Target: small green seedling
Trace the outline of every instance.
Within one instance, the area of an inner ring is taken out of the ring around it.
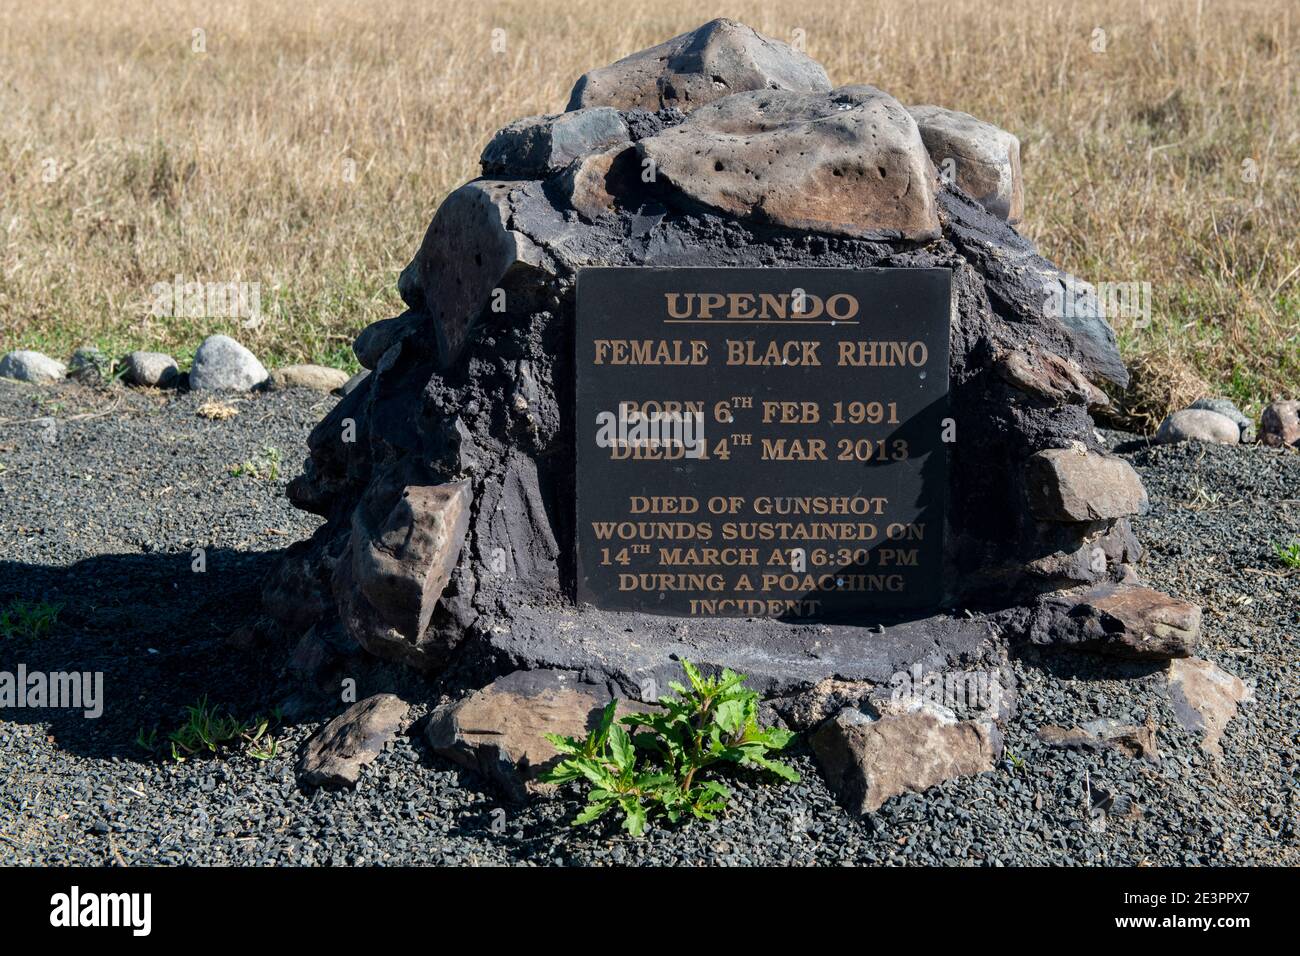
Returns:
[[[1282,564],[1291,569],[1300,569],[1300,538],[1285,545],[1275,542],[1273,545],[1276,556]]]
[[[574,826],[594,822],[614,808],[623,813],[623,828],[634,837],[642,835],[652,814],[662,813],[673,825],[687,815],[708,821],[725,808],[732,792],[713,773],[729,765],[752,768],[795,783],[801,778],[793,768],[770,757],[788,746],[795,735],[785,729],[760,727],[757,722],[758,694],[743,687],[746,677],[725,669],[718,678],[704,678],[695,666],[683,660],[690,689],[674,681],[669,685],[677,697],[661,696],[656,712],[630,714],[616,721],[617,701],[607,706],[596,729],[585,738],[545,735],[564,758],[540,779],[553,783],[585,780],[589,786],[587,805],[573,821]]]
[[[278,449],[270,446],[264,446],[256,461],[247,461],[230,467],[229,472],[232,477],[247,476],[255,480],[274,481],[279,479],[281,471],[281,454]]]
[[[259,760],[271,760],[278,752],[278,744],[266,734],[272,722],[270,718],[255,718],[249,721],[241,721],[228,712],[222,714],[217,706],[209,705],[206,695],[195,704],[186,708],[187,718],[183,724],[166,735],[165,742],[172,759],[180,763],[192,756],[216,753],[227,748],[243,746],[248,755]],[[137,745],[154,754],[159,748],[157,728],[148,731],[140,729],[136,739]]]
[[[51,632],[64,606],[62,603],[36,602],[19,599],[13,599],[0,609],[0,635],[7,639],[19,638],[26,639],[43,638]]]

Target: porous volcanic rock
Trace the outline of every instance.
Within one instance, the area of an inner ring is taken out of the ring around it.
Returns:
[[[532,147],[492,152],[503,171],[466,184],[447,195],[397,286],[408,311],[362,330],[353,347],[369,373],[312,430],[304,470],[288,486],[292,503],[326,519],[310,540],[294,545],[265,587],[266,609],[289,632],[336,625],[369,651],[431,671],[453,663],[504,673],[513,669],[561,669],[630,692],[645,682],[680,678],[679,657],[745,671],[765,694],[795,695],[827,677],[878,684],[918,662],[942,670],[965,658],[985,659],[1003,638],[987,619],[954,614],[948,607],[995,611],[1057,591],[1119,582],[1141,554],[1126,517],[1144,507],[1140,483],[1105,455],[1088,410],[1102,401],[1095,383],[1127,384],[1115,337],[1091,289],[1038,255],[1031,243],[955,184],[940,183],[912,116],[886,93],[858,85],[832,90],[819,67],[745,28],[718,22],[581,80],[572,107],[616,109],[629,142],[597,145],[558,168],[578,136],[556,153],[555,116],[504,138],[529,143],[550,122],[545,163],[534,163]],[[773,620],[689,620],[605,612],[575,604],[573,325],[577,273],[586,266],[949,269],[953,278],[948,410],[959,439],[950,447],[943,605],[929,617],[827,624]],[[1031,509],[1031,458],[1064,449],[1084,463],[1051,469],[1060,480],[1046,518]],[[400,504],[403,489],[455,489],[455,522],[443,508]],[[713,58],[730,49],[747,49],[755,70],[718,70]],[[437,520],[444,530],[415,545]]]
[[[830,81],[821,65],[802,53],[743,24],[722,18],[582,76],[573,88],[567,109],[610,105],[621,110],[674,108],[687,111],[738,92],[773,89],[811,92],[830,90]]]
[[[639,154],[653,165],[653,171],[686,200],[733,217],[794,229],[865,238],[892,238],[925,241],[940,235],[935,193],[937,177],[913,119],[894,98],[870,86],[848,86],[825,93],[800,93],[771,90],[734,94],[694,111],[684,122],[637,143]]]
[[[594,107],[553,115],[530,117],[515,121],[496,133],[481,155],[481,166],[485,176],[504,174],[543,178],[564,168],[574,161],[595,151],[630,142],[630,132],[619,111],[611,107]]]

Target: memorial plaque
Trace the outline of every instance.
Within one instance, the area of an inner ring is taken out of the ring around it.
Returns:
[[[945,438],[952,297],[951,273],[944,269],[581,269],[577,287],[577,599],[605,609],[645,611],[687,617],[768,617],[801,620],[828,620],[935,607],[941,599],[947,464]]]

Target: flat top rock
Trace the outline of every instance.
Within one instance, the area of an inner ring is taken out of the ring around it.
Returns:
[[[919,664],[925,669],[943,669],[958,661],[971,662],[991,653],[1000,640],[988,621],[936,615],[883,627],[883,631],[861,626],[789,623],[768,619],[713,619],[683,620],[648,614],[524,607],[508,620],[484,627],[493,650],[515,666],[575,671],[591,682],[611,682],[633,697],[652,679],[661,689],[681,677],[681,658],[703,667],[726,666],[749,676],[748,685],[768,697],[797,693],[828,677],[881,684]]]

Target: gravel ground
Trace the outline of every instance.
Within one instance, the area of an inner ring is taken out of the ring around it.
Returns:
[[[254,613],[261,580],[285,545],[310,533],[317,520],[288,506],[282,489],[302,458],[305,435],[334,399],[297,391],[228,399],[239,415],[218,422],[196,416],[199,396],[21,386],[0,379],[0,607],[14,598],[64,603],[57,625],[45,638],[13,638],[0,647],[0,669],[104,671],[106,712],[96,721],[65,711],[5,710],[0,721],[0,864],[662,863],[667,864],[1297,864],[1297,632],[1300,628],[1300,574],[1282,574],[1270,542],[1300,536],[1300,456],[1261,448],[1119,446],[1144,476],[1154,506],[1136,527],[1148,550],[1143,579],[1205,606],[1205,656],[1256,685],[1256,698],[1226,730],[1221,761],[1207,757],[1173,719],[1159,669],[1028,650],[1013,661],[1021,686],[1020,709],[1005,729],[1011,755],[996,771],[892,800],[870,820],[857,820],[839,809],[805,754],[795,756],[804,782],[788,787],[739,782],[734,808],[724,819],[629,839],[614,829],[582,833],[566,826],[578,803],[572,798],[536,802],[523,810],[502,805],[475,776],[429,753],[418,736],[401,738],[381,755],[353,792],[304,794],[293,779],[294,753],[320,724],[310,721],[276,727],[279,755],[263,762],[244,754],[177,764],[150,757],[134,743],[139,729],[174,724],[182,708],[205,694],[244,717],[267,712],[276,698],[284,649],[235,650],[223,637]],[[1098,717],[1157,722],[1163,761],[1158,768],[1122,755],[1055,750],[1037,745],[1033,732],[1044,723],[1070,725]],[[1088,824],[1084,782],[1118,798],[1102,830]],[[205,548],[207,571],[192,571],[193,548]],[[282,453],[281,475],[272,477],[268,448]],[[430,689],[415,704],[421,712],[442,698]],[[245,461],[255,464],[262,477],[230,472]]]

